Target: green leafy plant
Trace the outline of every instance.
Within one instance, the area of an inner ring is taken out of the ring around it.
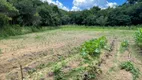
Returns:
[[[121,46],[126,48],[130,45],[129,44],[128,40],[124,40],[121,44]]]
[[[139,78],[140,73],[138,68],[135,68],[132,62],[128,61],[128,62],[121,63],[120,67],[122,68],[120,69],[125,69],[127,71],[131,72],[133,75],[133,80],[137,80],[137,78]]]
[[[105,48],[106,44],[107,44],[107,40],[106,37],[102,36],[104,37],[101,37],[97,39],[93,39],[86,42],[81,46],[81,54],[83,57],[84,58],[87,60],[90,60],[92,58],[98,58],[101,52],[101,49]]]
[[[6,37],[10,36],[21,35],[22,33],[22,27],[21,27],[18,25],[7,26],[9,25],[5,26],[4,25],[3,29],[0,30],[0,35],[1,33],[0,37],[6,38]]]
[[[135,31],[135,41],[137,45],[141,48],[142,48],[142,29],[138,29],[136,33]]]
[[[125,41],[121,42],[120,51],[123,52],[126,50],[128,50],[129,42],[128,40],[123,40]]]

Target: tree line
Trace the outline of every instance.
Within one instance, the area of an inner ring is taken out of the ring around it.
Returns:
[[[124,25],[122,26],[133,25],[137,25],[142,24],[142,0],[128,0],[122,5],[115,7],[117,8],[112,8],[102,9],[98,7],[95,6],[89,9],[90,10],[74,11],[67,11],[60,9],[55,5],[54,4],[50,4],[47,2],[43,2],[40,0],[0,0],[0,28],[2,28],[6,25],[13,25],[17,24],[23,26],[54,26],[71,24],[82,25],[87,25],[92,26],[92,25],[111,26],[119,26]]]

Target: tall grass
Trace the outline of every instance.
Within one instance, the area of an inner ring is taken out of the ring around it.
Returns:
[[[6,38],[10,36],[13,36],[25,34],[35,32],[39,32],[49,30],[57,29],[61,28],[61,30],[102,30],[100,31],[105,30],[112,30],[116,29],[121,30],[135,30],[140,27],[141,27],[141,25],[135,26],[90,26],[80,25],[82,26],[78,25],[66,25],[58,27],[48,27],[50,26],[46,27],[48,26],[42,27],[28,26],[22,26],[22,27],[18,25],[6,25],[8,26],[4,26],[1,30],[0,28],[0,39]]]
[[[53,27],[41,27],[27,26],[22,26],[22,27],[19,25],[6,25],[8,26],[4,26],[1,30],[0,28],[0,39],[9,38],[7,37],[13,36],[27,34],[28,33],[39,32],[47,30],[52,30],[57,28]]]
[[[5,38],[9,36],[21,35],[22,33],[22,28],[18,25],[14,25],[12,26],[4,26],[0,31],[0,36],[1,38]]]

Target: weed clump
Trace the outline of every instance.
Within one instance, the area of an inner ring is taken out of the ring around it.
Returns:
[[[56,64],[53,69],[54,76],[54,80],[64,80],[64,78],[63,75],[64,77],[62,70],[61,70],[66,64],[66,62],[61,62],[61,64]]]
[[[125,62],[120,65],[121,69],[125,69],[127,71],[131,72],[133,75],[133,80],[137,80],[138,77],[139,79],[139,75],[140,73],[138,68],[135,68],[132,62],[128,61],[129,62]]]

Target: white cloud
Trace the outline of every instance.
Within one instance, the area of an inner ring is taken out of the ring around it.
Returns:
[[[117,5],[117,3],[113,2],[108,2],[107,5],[107,7],[115,8]]]
[[[51,3],[56,5],[60,8],[64,10],[69,11],[69,9],[62,4],[62,3],[57,0],[56,1],[52,0],[41,0],[43,1],[47,1],[50,5]]]
[[[116,3],[109,2],[106,0],[74,0],[73,2],[73,6],[71,10],[74,11],[86,9],[89,9],[94,6],[98,6],[103,9],[109,7],[114,7],[118,4]]]

